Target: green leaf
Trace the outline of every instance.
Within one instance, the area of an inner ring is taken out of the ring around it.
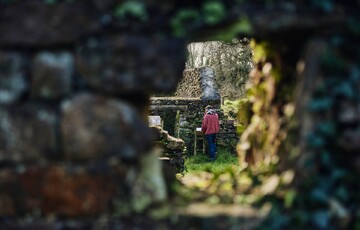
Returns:
[[[287,208],[291,208],[295,199],[297,194],[295,190],[289,190],[285,193],[284,202],[284,206]]]
[[[124,18],[128,15],[132,16],[141,20],[141,21],[145,21],[149,18],[148,17],[144,4],[140,2],[134,1],[127,1],[122,4],[118,5],[116,9],[115,10],[115,16],[119,18]]]
[[[251,33],[253,28],[252,27],[251,21],[246,17],[241,17],[240,19],[231,25],[220,30],[216,32],[213,36],[208,39],[211,40],[231,41],[232,41],[232,39],[240,34],[245,35],[247,35]]]
[[[184,36],[186,32],[187,27],[191,24],[198,20],[200,16],[198,12],[196,10],[192,9],[183,9],[179,11],[178,11],[176,15],[172,18],[170,23],[174,34],[175,36],[180,37]]]
[[[223,4],[221,2],[217,1],[212,1],[204,4],[203,8],[204,18],[204,22],[207,24],[212,25],[216,24],[225,18],[225,8]]]

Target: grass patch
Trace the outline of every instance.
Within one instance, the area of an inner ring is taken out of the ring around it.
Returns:
[[[229,153],[225,150],[221,148],[218,147],[218,152],[217,159],[213,162],[210,161],[208,156],[204,154],[199,154],[195,156],[191,156],[186,159],[185,161],[185,165],[187,169],[187,173],[206,172],[210,172],[215,174],[219,174],[224,173],[230,170],[231,170],[239,165],[237,156]]]

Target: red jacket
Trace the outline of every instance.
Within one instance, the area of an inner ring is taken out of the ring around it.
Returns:
[[[219,133],[220,128],[219,123],[218,114],[214,113],[215,114],[205,114],[203,119],[202,126],[202,132],[205,134],[210,134]]]

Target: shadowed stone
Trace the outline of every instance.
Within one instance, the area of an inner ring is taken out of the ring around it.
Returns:
[[[14,199],[17,194],[13,191],[19,191],[19,187],[17,184],[17,179],[18,179],[13,171],[14,170],[8,170],[4,169],[0,171],[0,189],[1,187],[0,196],[0,216],[11,216],[15,215],[16,211],[16,209],[22,209],[18,207],[17,208],[18,201],[19,202],[23,203],[23,200],[20,196],[18,199]]]
[[[109,200],[114,195],[115,189],[115,182],[105,175],[92,175],[80,170],[69,174],[64,167],[58,167],[54,166],[46,169],[38,175],[44,175],[43,188],[41,191],[43,199],[42,208],[47,214],[56,213],[59,215],[72,216],[79,216],[94,215],[109,210]],[[33,178],[33,182],[37,182],[37,178]]]
[[[48,108],[38,105],[27,104],[19,107],[9,109],[4,107],[0,107],[0,159],[3,160],[26,161],[32,161],[42,159],[44,159],[44,156],[49,156],[57,152],[56,132],[55,128],[57,119],[55,113]]]
[[[98,173],[88,173],[87,168],[74,167],[70,170],[65,166],[60,164],[49,166],[33,166],[23,167],[22,171],[8,169],[0,171],[0,186],[1,190],[0,195],[0,212],[3,216],[10,215],[18,215],[22,212],[34,212],[34,210],[41,210],[43,215],[51,215],[73,217],[96,215],[103,212],[107,212],[110,208],[110,202],[116,191],[116,187],[122,186],[125,179],[125,175],[117,172],[120,170],[113,169],[105,170]]]
[[[47,99],[56,99],[60,98],[69,94],[71,89],[71,79],[73,72],[73,58],[71,54],[66,52],[56,53],[43,52],[36,55],[34,60],[33,69],[33,73],[31,87],[31,95],[34,97],[41,97]]]
[[[122,94],[132,92],[167,92],[175,89],[178,79],[181,77],[185,61],[185,46],[182,41],[166,39],[152,39],[139,36],[130,35],[128,36],[119,36],[105,37],[98,39],[91,39],[84,45],[79,48],[77,53],[76,64],[77,69],[87,84],[97,90],[113,94]]]
[[[141,114],[138,114],[133,107],[123,101],[111,99],[104,97],[87,94],[81,94],[62,104],[62,112],[61,129],[64,142],[64,151],[69,160],[87,160],[96,158],[116,156],[124,158],[128,158],[135,159],[138,155],[147,151],[152,145],[149,128],[142,119]]]
[[[100,22],[98,17],[98,13],[94,7],[90,7],[88,1],[57,2],[56,5],[48,4],[44,1],[16,1],[9,4],[2,4],[0,12],[0,45],[40,46],[49,46],[59,44],[63,44],[75,42],[80,38],[98,31],[101,27]]]
[[[21,95],[25,92],[27,87],[27,83],[25,79],[24,62],[24,58],[19,53],[11,52],[0,52],[0,104],[7,104],[12,103],[18,100]]]

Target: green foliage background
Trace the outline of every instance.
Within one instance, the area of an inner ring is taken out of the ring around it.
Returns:
[[[355,115],[356,106],[360,101],[360,67],[359,63],[360,51],[359,46],[353,43],[354,39],[359,38],[359,33],[353,26],[354,21],[359,22],[358,18],[348,15],[349,19],[346,24],[349,34],[335,33],[320,39],[327,45],[326,51],[320,59],[320,69],[313,77],[315,89],[308,104],[303,109],[313,123],[312,132],[306,133],[305,137],[300,136],[301,123],[303,111],[299,111],[295,114],[291,112],[296,100],[304,100],[295,96],[294,74],[296,67],[284,53],[279,52],[279,47],[288,45],[284,43],[258,43],[254,44],[255,59],[257,70],[253,77],[254,83],[248,94],[251,101],[253,114],[251,122],[240,141],[240,156],[251,165],[248,170],[253,171],[260,167],[272,175],[279,175],[285,170],[289,169],[294,170],[296,176],[291,184],[284,187],[278,186],[275,192],[262,197],[260,203],[272,203],[272,209],[269,216],[260,229],[360,229],[359,203],[360,203],[358,178],[359,174],[359,166],[354,163],[358,158],[359,148],[355,140],[359,140],[359,120],[348,113]],[[331,1],[322,1],[323,4],[314,3],[314,7],[318,7],[328,10],[332,5]],[[269,164],[256,165],[257,161],[262,161],[270,157]],[[303,137],[306,147],[299,146]],[[293,67],[292,72],[283,66]],[[267,72],[265,66],[271,67],[271,71]],[[300,61],[300,54],[293,53],[298,58]],[[301,98],[307,95],[296,95]],[[278,126],[273,124],[279,122]]]

